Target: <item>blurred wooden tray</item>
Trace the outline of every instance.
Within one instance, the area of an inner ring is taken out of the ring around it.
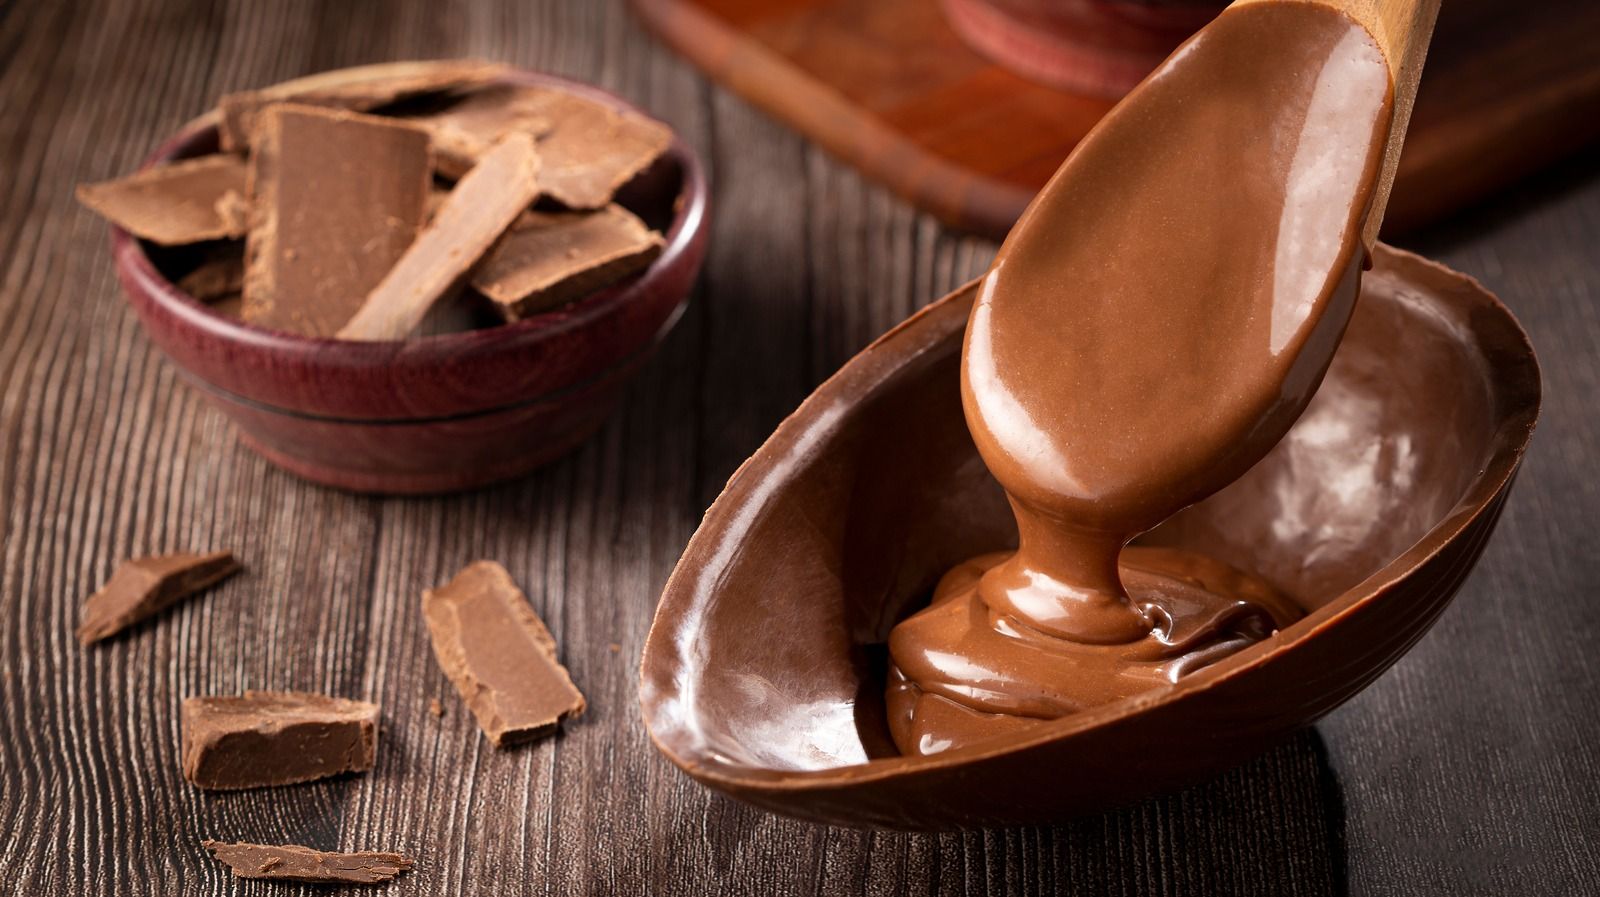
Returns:
[[[948,27],[935,0],[634,0],[636,12],[658,35],[716,80],[951,225],[1000,238],[1077,141],[1111,105],[1104,99],[1076,95],[1031,83],[976,54]],[[1443,7],[1385,226],[1389,233],[1424,223],[1600,139],[1600,1],[1576,0],[1512,3],[1501,0],[1448,0]]]

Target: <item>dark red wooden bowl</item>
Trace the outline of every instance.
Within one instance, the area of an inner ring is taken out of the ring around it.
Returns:
[[[391,342],[358,342],[311,338],[252,326],[217,313],[181,291],[156,267],[142,242],[113,227],[111,251],[126,295],[149,335],[188,380],[237,424],[241,439],[270,461],[309,480],[345,489],[390,493],[426,493],[471,488],[525,473],[574,447],[598,428],[620,397],[622,387],[681,316],[706,250],[709,192],[697,157],[679,139],[662,158],[623,189],[618,200],[665,233],[666,246],[660,257],[642,274],[549,313],[495,328]],[[161,147],[145,165],[217,151],[216,128],[204,120]],[[515,71],[507,80],[562,88],[632,112],[638,109],[598,88],[543,74]]]
[[[1532,347],[1508,310],[1473,280],[1410,254],[1380,246],[1347,335],[1315,399],[1283,443],[1239,481],[1160,527],[1146,541],[1189,546],[1261,574],[1302,602],[1310,615],[1272,638],[1165,688],[1042,725],[1025,736],[914,758],[897,756],[883,720],[884,642],[892,626],[922,604],[939,574],[972,555],[1015,545],[1015,528],[1002,494],[980,461],[965,426],[957,383],[961,340],[974,292],[969,283],[879,339],[820,387],[735,474],[706,515],[665,589],[643,656],[640,702],[657,748],[701,783],[778,812],[832,824],[933,829],[1055,820],[1170,789],[1242,761],[1341,704],[1377,677],[1422,636],[1460,586],[1490,535],[1536,421],[1541,385]]]

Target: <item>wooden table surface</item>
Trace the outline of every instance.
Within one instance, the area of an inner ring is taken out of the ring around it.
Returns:
[[[926,836],[822,828],[761,813],[700,789],[651,750],[635,704],[637,660],[658,592],[703,510],[735,467],[812,387],[876,334],[985,267],[994,244],[949,233],[705,81],[645,36],[617,2],[379,2],[101,0],[97,3],[0,3],[0,712],[0,894],[330,894],[327,889],[234,882],[199,846],[204,837],[413,853],[419,866],[385,894],[1581,894],[1600,888],[1600,604],[1599,490],[1600,158],[1568,163],[1440,228],[1402,241],[1483,279],[1518,313],[1541,355],[1547,393],[1542,424],[1497,533],[1476,572],[1433,632],[1390,673],[1312,730],[1242,768],[1180,794],[1051,827]],[[715,199],[711,256],[688,313],[600,435],[575,454],[520,482],[460,497],[402,500],[355,497],[304,484],[252,455],[148,343],[117,292],[103,224],[72,201],[73,184],[126,172],[160,139],[223,92],[325,69],[392,58],[484,55],[590,80],[628,95],[679,129],[709,163]],[[418,595],[480,556],[505,562],[553,630],[591,711],[559,737],[512,751],[491,750],[434,664]],[[287,789],[208,796],[179,776],[177,709],[187,695],[292,687],[371,699],[384,705],[384,742],[373,774]],[[131,553],[231,546],[249,573],[128,636],[86,651],[72,638],[79,602]]]

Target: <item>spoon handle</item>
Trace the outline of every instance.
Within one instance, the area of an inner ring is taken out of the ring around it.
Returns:
[[[1368,248],[1376,241],[1392,186],[1424,63],[1441,0],[1313,0],[1322,5],[1339,10],[1368,30],[1388,60],[1393,84],[1393,117],[1385,146],[1383,164],[1363,233],[1363,239]],[[1235,0],[1233,6],[1287,0]]]

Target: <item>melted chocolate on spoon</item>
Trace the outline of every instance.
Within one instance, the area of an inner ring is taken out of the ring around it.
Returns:
[[[890,726],[902,752],[927,754],[974,742],[1166,684],[1265,637],[1302,614],[1288,598],[1255,577],[1190,552],[1122,547],[1136,535],[1235,480],[1275,445],[1312,398],[1348,322],[1367,255],[1361,233],[1379,175],[1392,112],[1392,75],[1369,32],[1342,13],[1319,5],[1284,2],[1230,8],[1172,55],[1082,142],[1014,227],[984,282],[968,323],[962,359],[962,396],[969,428],[987,466],[1007,491],[1018,522],[1019,551],[976,558],[945,575],[930,607],[899,624],[891,635]]]

